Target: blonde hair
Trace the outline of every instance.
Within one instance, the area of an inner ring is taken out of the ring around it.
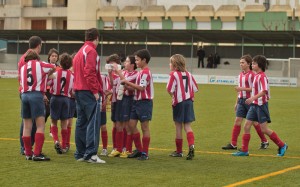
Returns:
[[[186,61],[183,55],[179,54],[176,54],[170,57],[170,61],[174,68],[179,71],[181,72],[185,72],[186,70]]]

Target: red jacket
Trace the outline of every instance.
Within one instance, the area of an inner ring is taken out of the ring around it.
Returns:
[[[73,60],[74,78],[74,89],[75,91],[82,90],[88,90],[92,92],[94,94],[98,93],[102,93],[102,83],[100,71],[100,59],[96,51],[96,46],[90,41],[86,41],[82,47],[80,49],[75,56]]]

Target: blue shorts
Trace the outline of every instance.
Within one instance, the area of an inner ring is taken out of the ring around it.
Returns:
[[[152,119],[153,101],[151,100],[134,100],[133,103],[130,115],[130,119],[139,120],[140,122],[149,121]]]
[[[69,98],[69,114],[68,118],[73,118],[76,110],[76,102],[74,98]]]
[[[245,103],[246,99],[240,98],[238,100],[236,112],[236,117],[246,118],[248,112],[250,108],[250,105],[249,105]]]
[[[116,122],[116,116],[117,110],[116,112],[117,108],[117,102],[112,102],[111,105],[111,120],[112,122]]]
[[[37,91],[32,91],[34,92],[26,92],[21,94],[21,103],[22,101],[21,109],[21,117],[24,119],[30,119],[28,118],[34,119],[41,116],[45,116],[45,105],[43,99],[43,95],[41,92]]]
[[[124,95],[120,105],[118,102],[117,107],[118,114],[117,117],[117,121],[123,122],[131,120],[130,119],[130,115],[133,102],[133,96],[126,96]]]
[[[65,120],[69,118],[69,113],[70,99],[68,97],[64,96],[57,96],[53,95],[51,98],[50,103],[50,114],[52,119],[55,120]]]
[[[189,99],[184,101],[183,101],[179,103],[175,106],[173,106],[173,119],[175,122],[184,123],[189,123],[195,121],[195,118],[193,106],[193,101]]]
[[[250,108],[247,114],[246,119],[252,121],[256,121],[260,124],[264,123],[266,122],[271,123],[270,115],[269,112],[268,107],[268,103],[266,103],[262,105],[261,106],[253,104],[251,104]]]
[[[100,123],[101,127],[102,125],[106,125],[107,121],[106,112],[101,112],[101,119]]]

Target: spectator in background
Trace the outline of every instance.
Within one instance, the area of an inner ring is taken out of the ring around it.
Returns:
[[[198,68],[200,68],[200,61],[201,63],[201,67],[204,68],[204,64],[205,50],[200,46],[197,51],[198,61]]]
[[[213,57],[213,68],[217,68],[217,65],[220,64],[220,57],[218,53],[216,52]]]
[[[206,68],[213,68],[213,63],[214,59],[213,54],[210,54],[207,58],[207,64]]]

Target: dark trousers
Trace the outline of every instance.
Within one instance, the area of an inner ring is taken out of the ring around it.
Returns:
[[[200,64],[201,62],[201,67],[204,68],[204,58],[200,58],[199,56],[198,61],[198,68],[200,68]]]

